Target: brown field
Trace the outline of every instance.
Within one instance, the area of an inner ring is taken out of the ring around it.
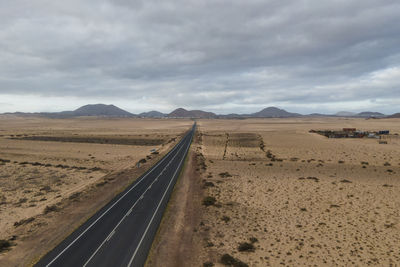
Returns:
[[[371,131],[387,129],[400,135],[400,119],[372,120],[331,118],[317,119],[298,119],[199,120],[197,133],[183,173],[176,186],[146,266],[226,266],[272,266],[363,266],[367,265],[400,266],[400,139],[395,135],[390,136],[386,145],[379,144],[377,139],[330,139],[314,133],[308,133],[312,129],[326,129],[339,130],[345,127]],[[70,120],[26,119],[0,116],[0,239],[9,240],[13,245],[10,250],[0,253],[0,266],[11,266],[29,263],[63,238],[96,210],[109,201],[115,193],[131,182],[162,156],[193,123],[189,120],[96,119],[85,118]],[[138,167],[136,163],[145,157],[148,162]],[[159,155],[149,154],[152,148],[158,149]]]
[[[9,240],[12,246],[0,253],[0,266],[9,266],[25,264],[35,259],[58,242],[96,210],[108,201],[125,186],[136,179],[140,174],[153,164],[175,144],[193,122],[189,120],[167,120],[83,118],[75,119],[61,119],[26,118],[7,116],[0,116],[0,240]],[[140,159],[146,159],[146,164],[136,165]],[[156,149],[160,154],[151,154],[151,149]],[[56,228],[60,220],[64,222],[62,227]],[[66,217],[71,224],[67,224]]]
[[[195,240],[201,240],[201,250],[195,253],[196,265],[213,266],[224,266],[223,261],[229,266],[241,266],[240,262],[253,266],[346,266],[350,265],[363,266],[367,265],[394,266],[400,265],[400,139],[393,134],[386,145],[379,144],[377,139],[330,139],[307,131],[314,129],[340,129],[344,127],[353,127],[363,130],[381,130],[388,129],[393,133],[400,134],[400,119],[367,120],[363,119],[311,118],[304,119],[202,120],[198,121],[200,138],[195,145],[199,157],[198,168],[203,186],[204,205],[198,208],[201,215],[200,223],[194,226]]]

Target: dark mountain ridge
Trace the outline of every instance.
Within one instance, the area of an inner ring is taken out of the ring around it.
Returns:
[[[113,105],[97,104],[90,104],[81,107],[73,111],[51,112],[26,113],[21,112],[9,113],[4,114],[11,114],[19,116],[35,116],[53,118],[65,118],[85,116],[113,117],[135,117],[136,115],[119,108]]]
[[[138,114],[139,117],[150,118],[162,118],[167,116],[168,115],[161,112],[153,110],[154,111],[145,112]]]
[[[167,115],[168,117],[181,118],[217,118],[217,116],[215,113],[203,111],[201,110],[187,110],[182,108],[178,108]]]
[[[400,113],[397,113],[390,116],[377,112],[368,111],[357,113],[342,111],[335,114],[327,114],[315,113],[307,115],[303,115],[298,113],[292,113],[276,107],[268,107],[254,113],[248,114],[239,114],[235,113],[224,115],[218,115],[214,113],[201,110],[187,110],[183,108],[178,108],[168,114],[163,113],[155,110],[141,113],[138,116],[113,105],[97,104],[89,104],[81,107],[73,111],[54,112],[28,113],[19,112],[11,113],[3,113],[6,114],[10,114],[20,116],[36,116],[52,118],[65,118],[85,116],[114,117],[130,117],[159,118],[211,118],[234,119],[257,118],[286,118],[309,117],[342,117],[365,118],[400,118]]]

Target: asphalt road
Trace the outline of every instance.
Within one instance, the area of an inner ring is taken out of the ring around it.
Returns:
[[[123,192],[117,196],[80,227],[40,260],[35,266],[143,266],[160,223],[164,211],[181,169],[195,131],[195,124],[193,127],[177,145],[160,161]]]

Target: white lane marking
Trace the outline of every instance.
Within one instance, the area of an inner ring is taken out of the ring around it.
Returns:
[[[152,217],[146,228],[146,229],[141,238],[127,266],[128,267],[130,267],[146,235],[160,207],[171,185],[173,180],[174,180],[177,173],[180,168],[183,161],[186,157],[183,157],[179,164],[177,169],[176,170],[163,195]],[[187,152],[190,146],[191,142],[190,142],[188,146],[184,155],[186,155]]]
[[[163,159],[147,173],[131,188],[123,195],[112,205],[100,216],[90,225],[75,239],[65,248],[51,261],[45,266],[47,267],[49,266],[55,261],[68,249],[94,225],[106,214],[123,198],[132,190],[139,184],[155,169],[174,151],[176,150],[185,138],[183,138]]]
[[[125,216],[127,217],[133,210],[133,208],[131,208],[126,214]]]
[[[107,238],[107,240],[108,242],[115,233],[115,231],[112,231]]]
[[[122,218],[118,223],[113,229],[109,236],[104,240],[103,241],[100,245],[84,264],[83,267],[87,266],[87,265],[93,258],[98,252],[105,243],[110,240],[110,239],[113,234],[111,236],[111,233],[115,233],[115,232],[118,227],[123,221],[126,217],[127,219],[127,215],[131,213],[133,209],[137,204],[139,201],[143,199],[145,194],[151,187],[155,182],[155,180],[153,180],[153,181],[140,197],[137,199],[131,208]],[[173,157],[170,161],[170,162],[174,160],[179,153],[183,146],[181,146],[181,147]],[[161,173],[155,178],[157,179],[163,174]]]

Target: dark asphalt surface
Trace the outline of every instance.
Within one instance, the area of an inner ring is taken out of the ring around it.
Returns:
[[[163,214],[183,164],[194,134],[195,124],[181,141],[160,161],[123,192],[117,196],[62,242],[39,261],[35,266],[143,266],[160,223]]]

